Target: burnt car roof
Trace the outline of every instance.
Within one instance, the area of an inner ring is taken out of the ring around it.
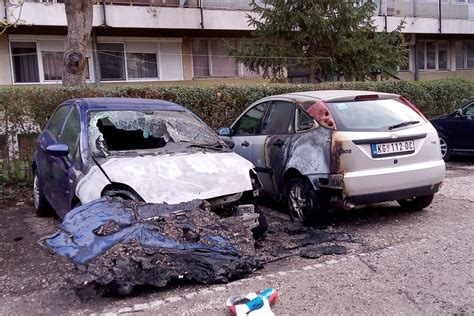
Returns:
[[[379,98],[384,99],[398,98],[400,95],[379,92],[358,90],[317,90],[313,91],[296,92],[286,94],[276,95],[268,98],[289,98],[298,100],[299,99],[315,99],[327,101],[353,101],[355,97],[360,96],[373,95],[377,95]]]
[[[69,100],[69,101],[78,105],[82,108],[87,111],[114,109],[154,109],[158,110],[179,111],[188,111],[182,106],[172,102],[162,100],[154,99],[130,98],[108,97],[103,97],[99,98],[85,98]]]

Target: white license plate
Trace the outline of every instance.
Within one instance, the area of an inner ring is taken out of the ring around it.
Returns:
[[[415,147],[414,140],[408,140],[404,141],[386,143],[376,144],[372,144],[372,154],[374,158],[376,157],[391,156],[401,154],[406,154],[415,152]]]

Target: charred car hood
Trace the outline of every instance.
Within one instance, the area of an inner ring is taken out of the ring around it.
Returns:
[[[206,153],[178,154],[154,156],[143,156],[110,158],[101,165],[111,182],[125,184],[130,187],[148,203],[165,203],[173,204],[190,201],[196,199],[207,199],[252,190],[250,171],[253,167],[252,163],[232,152],[226,153]],[[100,177],[100,171],[91,169],[78,186],[78,195],[83,203],[100,197],[103,187],[103,180],[95,182],[94,178]],[[102,185],[94,190],[90,186],[96,186],[101,181]]]

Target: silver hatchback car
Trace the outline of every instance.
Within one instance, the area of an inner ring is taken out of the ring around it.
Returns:
[[[445,164],[441,157],[439,138],[435,129],[419,110],[406,99],[398,95],[364,91],[335,90],[303,92],[267,97],[256,102],[247,108],[229,128],[220,128],[219,135],[235,143],[234,151],[254,164],[264,187],[264,192],[287,201],[291,216],[295,219],[311,222],[324,220],[326,211],[332,203],[349,209],[359,205],[395,200],[401,205],[410,209],[421,209],[430,205],[436,192],[440,189],[445,175]]]

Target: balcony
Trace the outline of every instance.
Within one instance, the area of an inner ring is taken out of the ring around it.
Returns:
[[[247,21],[247,14],[249,10],[250,0],[97,0],[94,9],[94,26],[102,25],[104,20],[102,4],[106,4],[105,9],[108,26],[120,28],[188,29],[199,29],[220,30],[250,30]],[[403,18],[407,22],[403,31],[407,33],[439,33],[440,6],[441,8],[441,27],[442,33],[451,34],[474,34],[474,5],[473,0],[361,0],[365,1],[375,1],[377,8],[375,20],[379,30],[394,30]],[[64,10],[63,0],[26,0],[23,6],[21,19],[28,25],[67,26]],[[14,17],[20,10],[16,9],[9,17]]]
[[[165,7],[197,8],[201,7],[205,9],[214,9],[237,10],[241,10],[248,11],[250,6],[251,0],[96,0],[94,4],[101,4],[104,2],[108,5],[142,6]],[[25,0],[25,2],[48,3],[64,3],[64,0]],[[256,2],[263,5],[263,1],[256,0]]]

